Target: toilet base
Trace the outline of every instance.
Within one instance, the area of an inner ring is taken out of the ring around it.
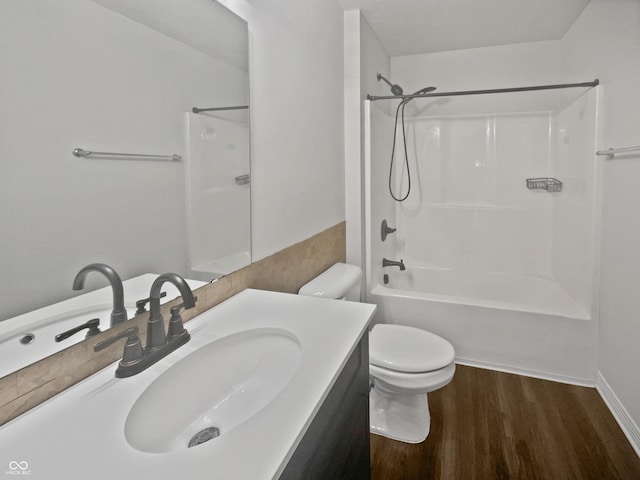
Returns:
[[[420,443],[426,439],[430,430],[430,417],[427,393],[405,395],[391,394],[379,391],[374,387],[370,392],[370,429],[371,433],[407,443]]]

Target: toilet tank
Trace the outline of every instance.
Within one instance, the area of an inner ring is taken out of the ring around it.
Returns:
[[[301,295],[335,299],[344,299],[352,301],[360,301],[360,296],[362,272],[358,266],[342,263],[337,263],[301,287],[298,293]]]

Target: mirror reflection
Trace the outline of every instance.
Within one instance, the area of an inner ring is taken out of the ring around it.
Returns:
[[[188,10],[180,0],[64,0],[8,0],[0,3],[0,63],[3,73],[0,83],[0,151],[4,174],[0,176],[2,273],[0,280],[0,321],[109,285],[100,275],[88,275],[84,290],[72,291],[73,278],[83,266],[98,262],[112,266],[125,281],[149,273],[175,272],[189,279],[209,281],[250,263],[250,206],[248,33],[246,22],[212,0],[195,0]],[[73,156],[74,148],[94,153],[87,156]],[[129,318],[136,309],[127,308]]]

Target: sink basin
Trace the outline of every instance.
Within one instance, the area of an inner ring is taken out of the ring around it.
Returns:
[[[294,334],[286,330],[277,328],[256,328],[232,334],[209,343],[187,355],[165,371],[146,388],[135,402],[128,415],[125,424],[125,437],[132,447],[142,452],[159,453],[186,450],[190,443],[198,445],[210,439],[210,445],[223,441],[225,434],[248,420],[275,399],[282,392],[293,377],[300,365],[302,351],[300,342]]]

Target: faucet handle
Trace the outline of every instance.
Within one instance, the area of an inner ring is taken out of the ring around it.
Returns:
[[[83,324],[68,330],[55,336],[55,341],[60,342],[68,338],[78,332],[84,329],[88,329],[85,339],[95,335],[101,333],[99,326],[100,320],[99,318],[95,318],[88,321]]]
[[[136,301],[136,310],[135,315],[141,314],[147,312],[146,308],[146,304],[150,301],[150,297],[146,297],[148,298],[141,299]],[[166,297],[167,293],[163,291],[160,295],[161,298]]]
[[[186,333],[182,320],[180,313],[185,306],[183,302],[170,308],[171,315],[168,326],[167,339],[170,341],[175,338],[185,333]],[[197,296],[194,296],[194,301],[197,301]]]
[[[139,331],[137,326],[133,326],[105,340],[94,345],[94,351],[97,352],[109,346],[119,340],[124,338],[128,338],[125,343],[123,356],[120,365],[125,365],[139,361],[143,356],[143,352],[142,345],[138,336]]]
[[[396,232],[396,228],[392,228],[388,226],[387,221],[386,219],[382,221],[381,228],[381,240],[385,242],[387,235]]]

